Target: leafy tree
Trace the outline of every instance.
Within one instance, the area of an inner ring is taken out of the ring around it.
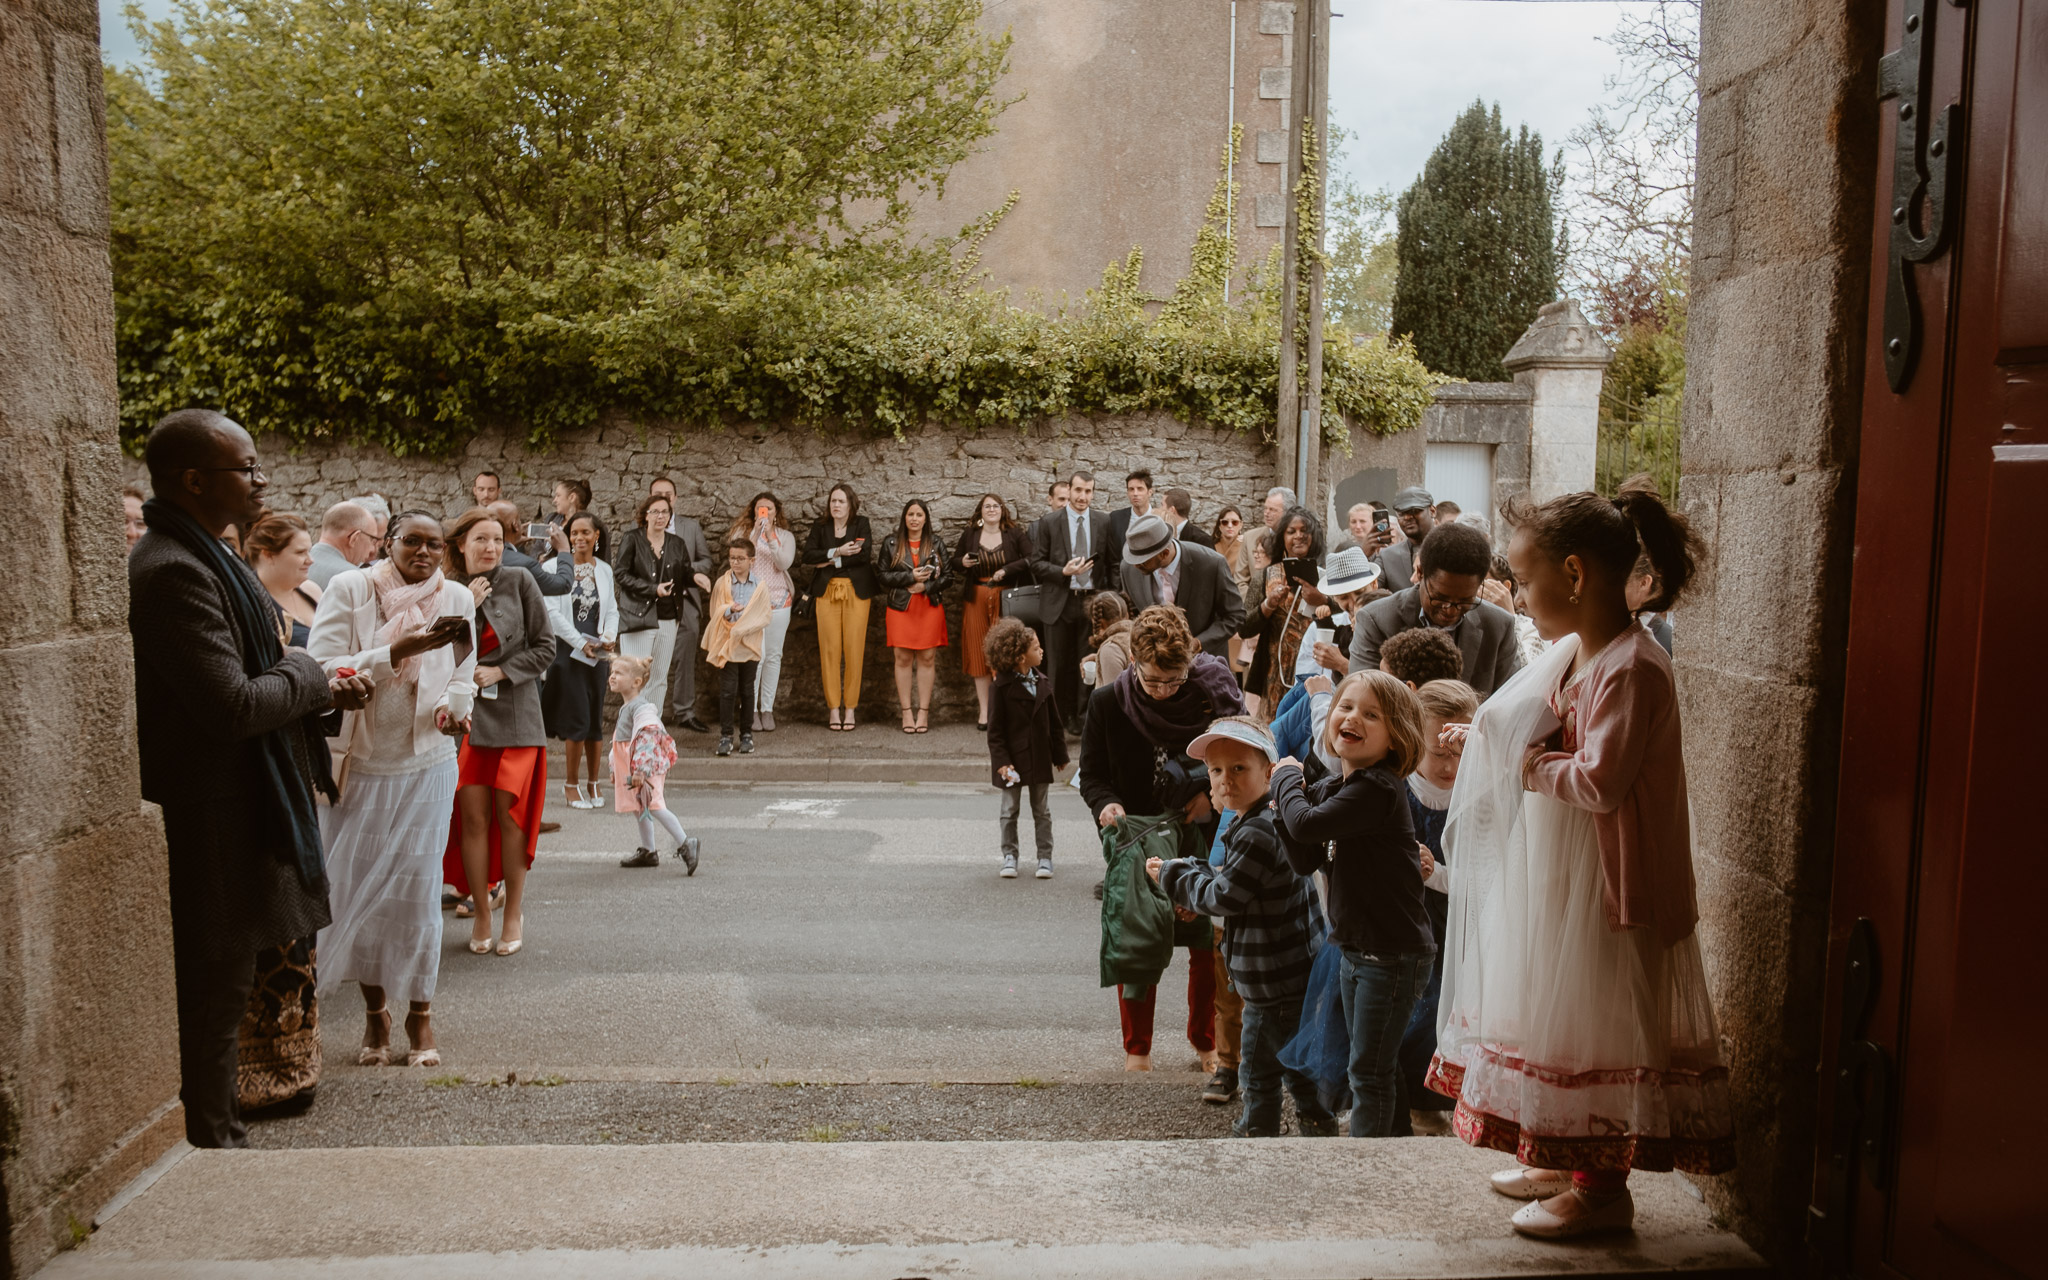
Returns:
[[[907,277],[924,265],[902,236],[914,193],[942,188],[948,168],[992,132],[1009,40],[981,34],[974,0],[330,0],[180,0],[179,22],[146,26],[130,11],[152,75],[107,71],[122,395],[131,431],[165,408],[194,400],[234,404],[256,424],[332,432],[367,426],[394,448],[435,447],[488,411],[525,419],[542,436],[615,400],[603,372],[602,326],[661,295],[688,298],[706,316],[769,279],[788,289]]]
[[[1423,173],[1398,201],[1398,277],[1392,309],[1392,332],[1412,338],[1417,354],[1431,370],[1474,380],[1504,380],[1503,356],[1558,289],[1557,240],[1553,214],[1554,173],[1544,165],[1542,139],[1524,126],[1513,136],[1503,127],[1499,109],[1476,102],[1461,115],[1427,161]]]
[[[1395,211],[1395,198],[1391,190],[1362,191],[1342,167],[1351,132],[1333,124],[1329,162],[1332,170],[1328,202],[1324,295],[1327,320],[1358,335],[1382,335],[1388,332],[1398,266],[1398,244],[1390,227]]]

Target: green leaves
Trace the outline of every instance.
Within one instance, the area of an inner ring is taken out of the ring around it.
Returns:
[[[521,423],[534,444],[611,412],[706,426],[742,418],[891,433],[931,419],[980,429],[1068,413],[1158,409],[1261,433],[1271,427],[1276,329],[1264,295],[1222,303],[1216,236],[1200,244],[1192,280],[1160,316],[1139,290],[1136,251],[1076,313],[1043,315],[980,289],[975,251],[1001,213],[978,220],[954,244],[913,248],[904,234],[913,192],[942,188],[947,171],[993,131],[1008,39],[981,33],[979,0],[265,0],[183,0],[177,21],[139,30],[153,74],[107,73],[122,422],[131,445],[167,410],[201,402],[294,440],[361,439],[403,454],[449,452],[486,420]],[[1414,424],[1429,378],[1399,348],[1346,347],[1330,356],[1331,406],[1380,431]]]

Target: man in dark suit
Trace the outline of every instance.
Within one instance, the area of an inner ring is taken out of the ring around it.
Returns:
[[[1056,710],[1069,733],[1079,737],[1081,706],[1079,665],[1088,639],[1087,602],[1098,589],[1113,588],[1116,561],[1109,558],[1110,517],[1092,509],[1094,476],[1078,470],[1069,479],[1067,509],[1042,516],[1036,531],[1032,569],[1040,590],[1040,605],[1049,670],[1054,682]]]
[[[1214,539],[1210,533],[1191,521],[1192,497],[1187,489],[1172,486],[1161,495],[1161,516],[1167,523],[1175,540],[1194,543],[1203,547],[1214,549]]]
[[[1423,541],[1435,526],[1434,507],[1431,495],[1418,485],[1397,492],[1392,502],[1393,514],[1405,537],[1384,547],[1373,558],[1382,570],[1381,582],[1388,590],[1403,590],[1413,581],[1416,555]]]
[[[1459,646],[1463,661],[1463,680],[1485,698],[1523,666],[1511,614],[1479,598],[1491,560],[1491,546],[1486,534],[1470,524],[1445,524],[1436,526],[1420,544],[1421,582],[1362,609],[1355,617],[1349,667],[1352,672],[1379,669],[1381,647],[1393,634],[1428,626],[1446,631]]]
[[[367,675],[330,679],[313,658],[280,645],[274,604],[251,571],[218,540],[230,523],[246,530],[260,515],[266,482],[249,434],[212,410],[181,410],[159,421],[144,447],[154,495],[143,510],[148,528],[128,560],[142,796],[161,805],[167,844],[186,1137],[196,1147],[246,1147],[237,1101],[238,1031],[251,995],[257,951],[311,936],[330,921],[314,790],[332,792],[322,712],[364,706],[372,683]]]
[[[1142,466],[1126,475],[1125,488],[1129,505],[1110,514],[1110,539],[1106,548],[1107,556],[1100,562],[1113,568],[1122,563],[1123,546],[1131,525],[1135,520],[1154,513],[1154,482],[1152,473]]]
[[[698,641],[715,565],[698,520],[679,514],[675,484],[668,476],[658,476],[650,483],[649,494],[667,497],[672,515],[667,531],[682,543],[694,586],[685,590],[678,604],[677,629],[671,666],[669,716],[682,728],[705,734],[710,730],[697,715],[697,689]]]
[[[543,568],[543,563],[519,548],[510,539],[510,534],[519,528],[519,510],[511,501],[501,500],[488,505],[487,509],[508,534],[502,555],[502,562],[505,566],[525,569],[534,579],[544,596],[560,596],[569,594],[573,587],[574,579],[573,571],[549,572]],[[553,563],[558,557],[552,551],[546,560]]]
[[[1155,515],[1135,520],[1127,536],[1121,573],[1122,589],[1137,612],[1159,603],[1180,608],[1203,651],[1224,658],[1227,642],[1244,620],[1245,608],[1226,560],[1212,550],[1193,543],[1175,540],[1166,522]]]

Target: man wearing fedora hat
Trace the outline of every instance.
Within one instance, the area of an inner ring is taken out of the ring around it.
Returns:
[[[1133,519],[1124,540],[1121,585],[1136,614],[1156,603],[1179,607],[1203,651],[1224,658],[1227,643],[1244,619],[1245,609],[1227,561],[1207,547],[1174,539],[1170,526],[1156,514]]]
[[[1435,524],[1434,503],[1429,491],[1419,486],[1412,486],[1397,492],[1391,504],[1397,523],[1405,536],[1381,550],[1374,558],[1382,572],[1381,584],[1387,589],[1401,592],[1413,582],[1416,553]]]

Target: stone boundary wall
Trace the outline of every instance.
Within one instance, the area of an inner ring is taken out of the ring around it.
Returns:
[[[293,452],[280,437],[259,439],[273,509],[298,513],[315,525],[331,503],[375,490],[398,510],[410,507],[451,514],[469,507],[472,476],[484,469],[498,472],[504,494],[530,513],[546,510],[555,479],[586,478],[593,489],[592,508],[618,537],[628,527],[651,478],[666,474],[676,482],[681,514],[699,519],[714,539],[762,489],[780,497],[800,545],[835,482],[850,483],[881,541],[910,497],[927,499],[950,548],[969,520],[982,492],[996,492],[1025,523],[1045,513],[1047,485],[1079,468],[1096,474],[1098,509],[1123,507],[1123,475],[1140,466],[1152,469],[1159,489],[1178,484],[1194,494],[1196,521],[1211,525],[1221,505],[1236,504],[1254,521],[1275,467],[1272,444],[1218,428],[1186,424],[1164,414],[1062,419],[1025,430],[997,429],[974,433],[927,427],[900,439],[827,435],[800,428],[759,426],[682,430],[614,422],[565,434],[547,451],[535,451],[498,428],[482,431],[456,456],[398,458],[381,448],[324,444]],[[796,623],[786,644],[777,712],[824,719],[815,630]],[[941,661],[933,718],[972,720],[977,712],[973,684],[962,674],[958,644],[961,592],[956,588],[947,600],[951,645]],[[889,719],[897,704],[884,633],[884,606],[872,608],[862,707],[868,719]],[[716,682],[709,667],[699,670],[700,714],[715,721]],[[129,478],[141,481],[140,464],[129,459]]]

